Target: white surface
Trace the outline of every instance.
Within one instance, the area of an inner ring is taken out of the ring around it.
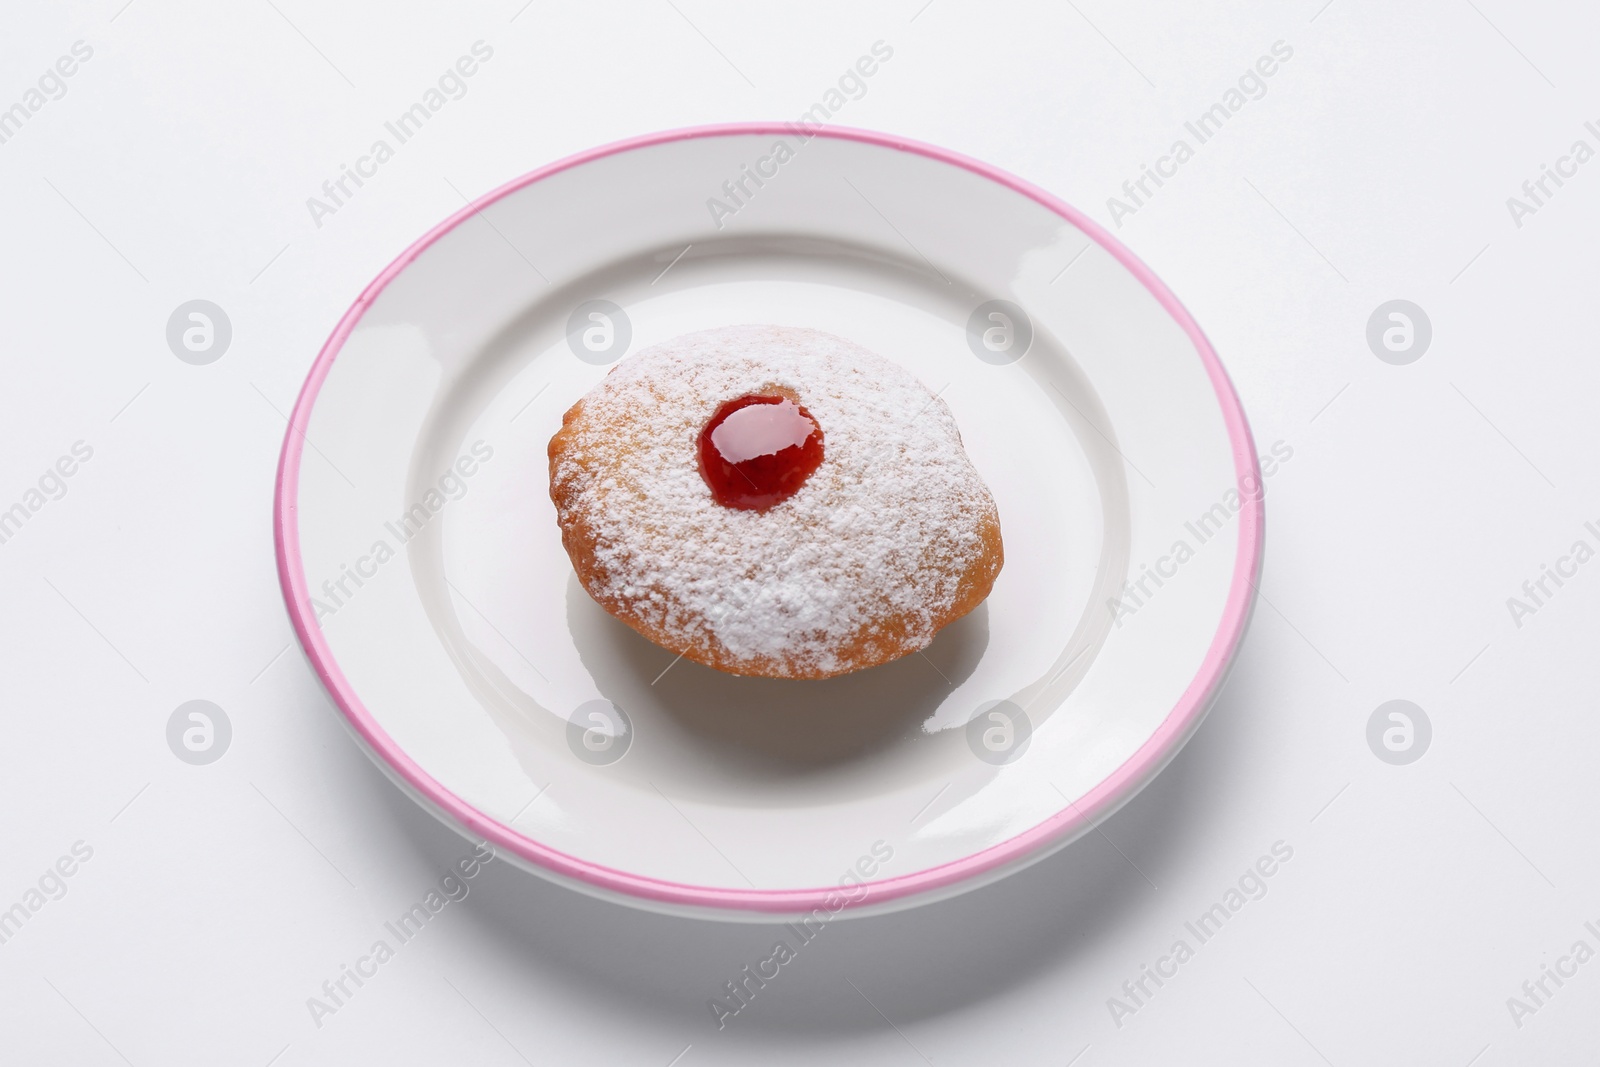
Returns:
[[[812,1063],[823,1057],[880,1063],[1079,1063],[1581,1063],[1600,1052],[1600,964],[1589,962],[1517,1029],[1505,1001],[1600,922],[1593,651],[1598,573],[1586,565],[1517,629],[1505,603],[1599,518],[1588,307],[1594,302],[1600,171],[1591,162],[1517,228],[1505,200],[1583,136],[1597,92],[1593,14],[1506,4],[1119,6],[808,5],[761,23],[745,6],[684,3],[638,5],[601,12],[541,2],[443,11],[134,2],[9,11],[0,49],[7,105],[79,38],[95,55],[0,151],[8,227],[0,262],[7,333],[0,497],[8,506],[80,438],[95,454],[0,552],[8,697],[0,775],[9,805],[0,869],[7,906],[80,839],[94,854],[0,951],[1,1050],[7,1062],[304,1064],[362,1062]],[[1118,231],[1193,309],[1232,372],[1263,448],[1281,438],[1295,454],[1269,482],[1266,595],[1229,688],[1195,740],[1150,789],[1097,833],[1019,876],[955,901],[823,932],[720,1033],[706,1001],[771,949],[766,931],[636,915],[492,865],[318,1029],[305,1000],[359,956],[467,850],[390,786],[348,740],[290,642],[272,567],[267,507],[283,417],[312,357],[351,297],[412,238],[463,201],[510,176],[589,145],[664,126],[798,115],[880,37],[896,52],[836,121],[905,133],[973,154],[1034,180],[1109,222],[1104,203],[1280,39],[1294,57]],[[495,58],[345,206],[314,229],[304,202],[481,38]],[[1294,857],[1120,1029],[1105,1004],[1280,839]],[[1363,738],[1373,708],[1399,696],[1424,706],[1435,726],[1431,751],[1409,767],[1380,763]],[[196,697],[224,706],[235,728],[228,754],[203,768],[175,760],[163,735],[173,708]],[[227,308],[233,347],[210,367],[179,363],[162,336],[172,309],[199,296]],[[1363,338],[1373,308],[1398,296],[1427,308],[1434,345],[1410,367],[1380,363]]]

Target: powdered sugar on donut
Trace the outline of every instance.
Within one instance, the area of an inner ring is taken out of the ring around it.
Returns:
[[[588,590],[664,631],[712,638],[733,662],[788,664],[793,674],[842,671],[840,650],[867,635],[894,642],[907,652],[927,644],[960,595],[963,578],[984,551],[981,529],[995,522],[993,499],[964,452],[956,425],[945,403],[902,367],[842,338],[809,329],[738,325],[691,334],[646,349],[620,363],[584,400],[569,441],[552,463],[552,489],[563,528],[580,521],[594,552]],[[824,435],[824,460],[796,495],[764,511],[735,510],[715,503],[697,465],[696,437],[722,403],[747,394],[788,394],[811,413]]]

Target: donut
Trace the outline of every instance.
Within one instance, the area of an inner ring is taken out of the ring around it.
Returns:
[[[841,337],[804,328],[744,324],[692,333],[644,349],[625,359],[568,410],[549,444],[550,491],[564,545],[584,590],[612,615],[668,651],[732,675],[818,680],[878,665],[925,647],[940,629],[971,611],[988,596],[1004,562],[1000,526],[993,497],[968,458],[949,407],[906,369]]]

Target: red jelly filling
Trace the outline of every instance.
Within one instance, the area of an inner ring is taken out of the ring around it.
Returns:
[[[717,504],[742,510],[765,510],[793,496],[823,461],[823,432],[807,410],[783,396],[748,395],[723,403],[699,435],[699,469]]]

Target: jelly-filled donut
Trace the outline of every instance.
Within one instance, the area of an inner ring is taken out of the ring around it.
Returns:
[[[947,405],[903,368],[840,337],[809,329],[750,325],[699,331],[647,348],[621,362],[568,412],[549,445],[550,489],[565,547],[584,588],[606,610],[655,643],[709,667],[741,675],[815,680],[882,664],[924,647],[941,628],[971,611],[988,596],[1004,560],[995,502],[966,454]]]

